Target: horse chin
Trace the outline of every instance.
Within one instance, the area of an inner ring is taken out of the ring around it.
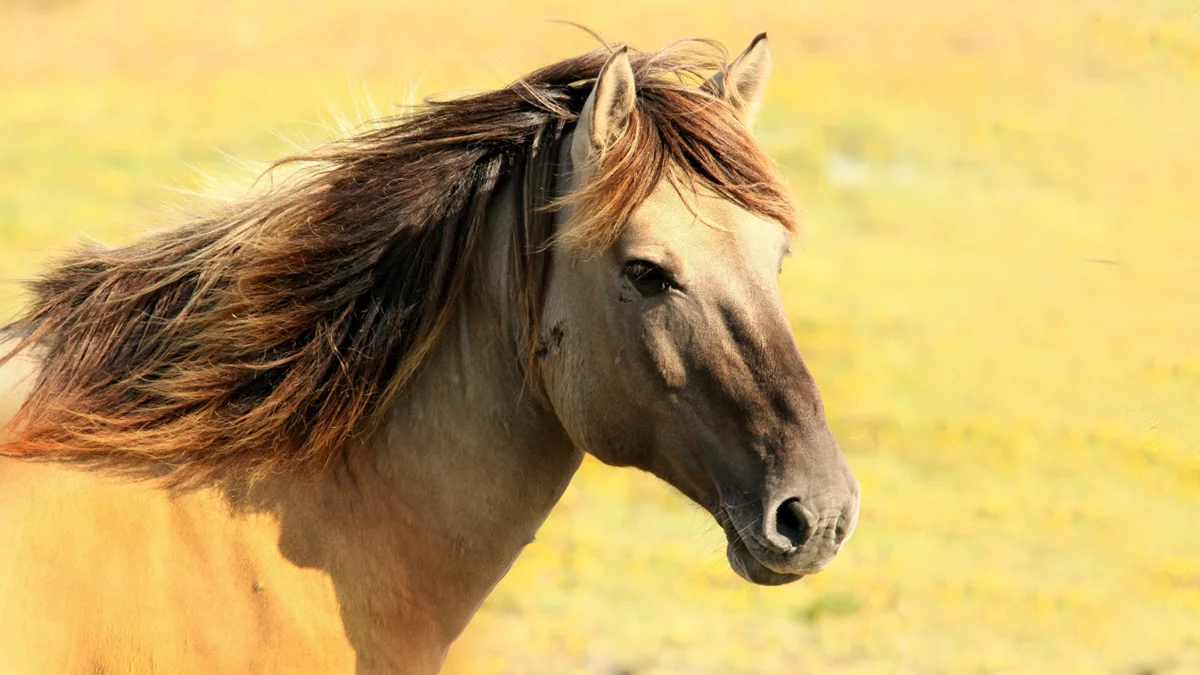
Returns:
[[[759,585],[772,586],[782,585],[802,579],[805,575],[776,572],[768,568],[756,559],[740,539],[735,536],[728,538],[726,554],[730,566],[737,575],[750,582]]]

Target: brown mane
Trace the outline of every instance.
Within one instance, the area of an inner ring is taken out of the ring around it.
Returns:
[[[66,460],[163,478],[175,485],[197,484],[235,472],[251,477],[284,470],[312,476],[326,469],[372,431],[436,343],[477,265],[488,204],[500,185],[511,182],[519,195],[514,233],[515,304],[526,316],[525,348],[533,350],[541,304],[543,259],[552,230],[558,152],[608,54],[599,50],[545,67],[502,89],[453,100],[432,102],[348,139],[281,162],[297,170],[291,179],[268,193],[121,248],[82,247],[31,284],[32,304],[10,329],[24,337],[0,364],[27,348],[34,350],[42,370],[0,454],[33,459]],[[605,158],[594,179],[570,197],[581,217],[567,231],[572,244],[603,247],[616,238],[620,226],[662,178],[705,188],[793,229],[795,209],[775,169],[722,100],[699,87],[703,75],[725,66],[726,54],[716,43],[692,41],[651,53],[630,52],[638,84],[638,102],[627,133]]]

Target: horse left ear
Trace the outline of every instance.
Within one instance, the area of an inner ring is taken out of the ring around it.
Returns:
[[[590,142],[592,152],[602,153],[613,145],[623,133],[636,104],[636,92],[634,75],[626,46],[620,46],[608,59],[601,69],[593,89],[582,109],[578,129]]]
[[[747,127],[751,127],[761,105],[772,66],[766,32],[756,35],[750,45],[731,63],[722,71],[717,73],[705,83],[704,87],[711,92],[726,99],[733,108],[736,116]]]

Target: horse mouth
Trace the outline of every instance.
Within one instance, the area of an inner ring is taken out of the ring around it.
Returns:
[[[737,575],[750,582],[759,585],[774,586],[786,584],[802,579],[805,575],[800,573],[785,573],[777,572],[769,568],[756,558],[739,535],[726,529],[727,543],[726,556],[731,568]]]

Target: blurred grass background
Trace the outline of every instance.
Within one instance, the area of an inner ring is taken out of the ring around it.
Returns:
[[[0,0],[0,313],[11,317],[21,302],[16,285],[81,235],[119,243],[157,224],[182,200],[173,190],[202,187],[205,175],[239,176],[228,156],[265,161],[290,151],[283,138],[325,139],[332,110],[359,111],[368,95],[385,110],[417,84],[419,95],[497,86],[534,67],[594,47],[583,34],[540,20],[566,17],[648,50],[688,34],[716,37],[738,52],[758,30],[769,30],[776,67],[759,133],[765,146],[786,168],[810,221],[803,252],[785,268],[783,289],[798,341],[823,390],[831,424],[864,488],[860,530],[829,571],[785,588],[752,588],[727,570],[721,533],[700,510],[646,476],[587,463],[549,521],[450,654],[448,673],[1200,673],[1200,9],[1200,0],[1035,2],[964,0],[739,3],[615,0],[578,7],[547,2],[439,2]]]

